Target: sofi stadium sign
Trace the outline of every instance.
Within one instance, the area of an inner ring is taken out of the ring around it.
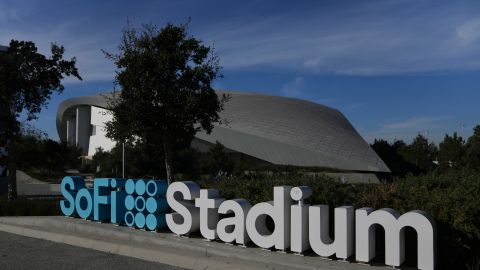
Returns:
[[[274,195],[273,201],[259,203],[253,206],[245,199],[226,200],[219,196],[219,191],[215,189],[201,189],[194,181],[175,182],[168,186],[165,180],[119,179],[103,178],[94,180],[93,188],[86,188],[84,180],[79,177],[64,177],[60,188],[65,199],[60,202],[61,210],[64,215],[90,219],[149,230],[168,229],[178,235],[188,235],[199,230],[202,236],[208,239],[244,245],[251,241],[261,248],[302,253],[311,248],[318,256],[327,257],[334,256],[345,260],[354,256],[356,261],[367,263],[375,257],[375,225],[381,225],[385,232],[385,265],[399,267],[405,260],[405,227],[412,227],[417,233],[418,269],[434,269],[436,262],[436,228],[434,220],[423,211],[412,211],[401,215],[393,209],[381,209],[375,211],[371,208],[354,209],[351,205],[334,208],[334,239],[331,239],[329,230],[329,207],[325,205],[308,205],[303,202],[313,194],[309,187],[276,186],[273,191]],[[270,230],[267,225],[267,217],[273,219],[274,229]]]

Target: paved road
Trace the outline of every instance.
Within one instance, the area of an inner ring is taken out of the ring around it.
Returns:
[[[144,270],[151,269],[174,270],[179,270],[182,268],[173,267],[165,264],[155,263],[133,258],[106,253],[43,240],[36,239],[18,235],[0,232],[0,270],[13,269],[103,269],[107,270],[110,269],[121,270],[140,269]]]

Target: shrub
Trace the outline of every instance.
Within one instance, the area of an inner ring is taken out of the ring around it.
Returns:
[[[214,180],[203,179],[198,182],[202,188],[217,188],[225,198],[245,198],[253,204],[264,201],[269,201],[273,199],[273,186],[288,185],[295,186],[306,185],[312,188],[313,194],[309,201],[310,204],[326,204],[335,207],[343,205],[352,205],[356,207],[392,208],[402,213],[412,210],[424,210],[433,216],[437,222],[438,242],[438,269],[478,269],[480,249],[480,201],[477,197],[480,193],[480,172],[461,171],[456,173],[448,173],[440,175],[408,176],[404,178],[397,179],[391,183],[381,184],[342,184],[324,176],[316,177],[300,173],[265,173],[247,174],[240,176],[218,178]],[[407,244],[414,243],[407,240]],[[409,263],[416,265],[415,261]]]
[[[0,197],[0,216],[49,216],[60,215],[59,200],[34,200],[19,196],[17,199],[9,202],[7,201],[6,197]]]

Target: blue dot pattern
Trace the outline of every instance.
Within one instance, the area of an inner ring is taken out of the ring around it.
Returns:
[[[168,206],[166,199],[166,193],[168,186],[167,181],[161,180],[132,179],[128,179],[125,184],[125,190],[127,194],[125,201],[126,212],[124,218],[125,224],[129,226],[152,231],[163,229],[167,227],[165,217]]]

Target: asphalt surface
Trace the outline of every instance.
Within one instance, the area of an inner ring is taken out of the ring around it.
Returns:
[[[121,270],[140,269],[144,270],[151,269],[174,270],[180,270],[181,268],[171,266],[113,254],[47,241],[3,232],[0,232],[0,270],[13,269],[103,269],[107,270],[110,269]]]

